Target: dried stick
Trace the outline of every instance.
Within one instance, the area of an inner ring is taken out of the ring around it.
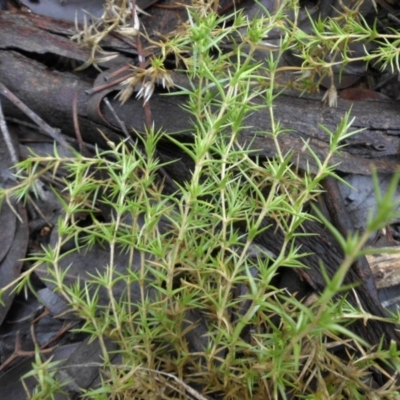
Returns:
[[[92,88],[85,91],[85,92],[87,95],[91,95],[99,92],[105,89],[115,86],[120,83],[126,80],[130,75],[125,75],[112,81]]]
[[[10,155],[11,160],[13,164],[17,164],[19,160],[18,159],[17,153],[12,142],[12,140],[7,126],[3,112],[1,103],[1,99],[0,101],[0,129],[2,133]]]
[[[106,98],[105,96],[104,101],[106,105],[109,109],[120,126],[127,139],[132,143],[134,143],[133,142],[132,138],[127,129],[125,124],[119,117],[112,106],[107,97]]]
[[[88,154],[88,151],[82,138],[82,137],[79,125],[78,116],[78,93],[76,90],[75,93],[72,105],[73,113],[73,122],[76,136],[81,154],[86,155]]]
[[[42,130],[50,136],[61,145],[69,150],[70,147],[66,141],[62,136],[59,129],[55,129],[50,126],[29,108],[20,100],[8,89],[0,82],[0,93],[4,96],[38,125],[42,128]]]

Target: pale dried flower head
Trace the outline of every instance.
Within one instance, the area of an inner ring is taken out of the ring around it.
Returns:
[[[117,57],[116,53],[106,52],[101,46],[101,42],[112,32],[117,32],[126,37],[135,37],[139,35],[140,27],[140,22],[138,17],[138,13],[145,13],[139,7],[135,7],[134,13],[135,17],[132,22],[132,13],[130,9],[130,0],[106,0],[104,3],[104,11],[101,17],[97,18],[89,14],[84,19],[83,29],[79,27],[76,20],[76,28],[78,32],[71,38],[80,44],[91,48],[91,55],[88,61],[81,66],[79,70],[86,68],[92,64],[97,68],[97,63],[103,63]],[[99,53],[104,55],[104,57],[98,57]],[[91,22],[89,24],[87,19],[90,18]]]
[[[144,98],[144,105],[149,101],[154,91],[156,84],[161,85],[163,88],[168,90],[174,86],[173,80],[169,71],[162,65],[158,59],[153,59],[150,67],[146,69],[141,68],[136,66],[132,66],[133,74],[131,76],[121,83],[121,85],[125,86],[118,95],[118,97],[122,103],[125,103],[132,95],[136,90],[136,98]]]
[[[330,88],[326,91],[322,99],[323,102],[328,102],[329,107],[337,107],[337,103],[338,95],[337,90],[334,84],[331,84]]]

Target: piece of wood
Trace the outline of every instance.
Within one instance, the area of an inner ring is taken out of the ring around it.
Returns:
[[[20,98],[36,113],[46,119],[46,123],[74,137],[75,133],[70,116],[75,91],[78,91],[78,114],[84,139],[92,143],[98,143],[99,138],[98,129],[103,125],[105,129],[113,126],[119,128],[112,115],[100,104],[103,120],[97,116],[87,114],[90,98],[84,93],[92,87],[94,80],[89,78],[87,73],[77,73],[49,70],[45,64],[38,62],[38,54],[51,53],[81,62],[90,57],[90,50],[81,47],[61,36],[50,33],[52,20],[44,18],[40,26],[37,18],[32,22],[27,16],[2,13],[0,19],[0,79],[16,96]],[[400,118],[397,101],[374,101],[352,102],[340,99],[337,108],[330,108],[321,102],[322,95],[309,95],[299,98],[299,94],[286,92],[275,99],[274,106],[274,117],[286,131],[278,137],[282,153],[293,152],[293,162],[302,168],[315,171],[317,167],[315,160],[303,146],[306,141],[320,159],[325,158],[329,151],[329,136],[321,127],[321,123],[331,131],[335,131],[345,113],[351,109],[351,115],[355,118],[351,128],[366,130],[347,140],[347,146],[331,159],[331,165],[337,165],[337,171],[370,175],[372,163],[380,172],[391,173],[396,170],[400,145]],[[163,129],[168,132],[191,130],[191,116],[182,107],[187,101],[186,96],[166,97],[156,92],[152,97],[150,103],[156,129]],[[239,136],[239,142],[257,151],[257,155],[267,158],[275,155],[275,145],[273,139],[268,133],[271,129],[269,110],[261,110],[249,116],[245,122],[247,126]],[[132,98],[121,108],[113,92],[109,95],[109,99],[121,120],[138,131],[143,131],[145,125],[142,101]],[[104,64],[104,68],[116,68],[130,62],[127,57],[120,55],[116,59]],[[66,23],[53,22],[54,28],[68,31]],[[181,85],[187,80],[186,76],[175,74],[174,78]],[[13,117],[17,112],[12,108],[5,109]],[[254,104],[262,104],[265,100],[257,97]],[[108,129],[106,133],[112,136],[111,141],[118,138]],[[193,139],[189,133],[186,140]],[[25,39],[17,40],[20,34]]]
[[[366,256],[368,261],[378,289],[385,288],[398,285],[400,284],[400,247],[399,250],[399,254],[392,254],[370,255]]]

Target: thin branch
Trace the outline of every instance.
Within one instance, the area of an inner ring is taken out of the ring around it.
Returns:
[[[91,95],[99,92],[105,89],[107,89],[117,85],[118,84],[124,81],[132,75],[125,75],[112,81],[92,88],[85,91],[85,92],[87,95]]]
[[[85,145],[84,141],[83,141],[79,125],[78,116],[78,93],[76,90],[75,93],[72,105],[73,111],[73,122],[76,136],[81,154],[86,155],[88,154],[88,150]]]
[[[1,99],[0,101],[0,129],[2,133],[10,155],[11,160],[13,164],[17,164],[19,160],[9,132],[5,119],[2,108]]]
[[[133,140],[127,129],[125,124],[119,117],[112,106],[107,97],[106,98],[105,96],[104,101],[106,105],[109,109],[120,126],[127,139],[132,143],[133,143]]]
[[[70,147],[66,141],[62,136],[59,129],[53,128],[49,125],[36,114],[19,99],[6,87],[0,82],[0,93],[4,96],[38,125],[41,127],[44,132],[50,136],[61,145],[66,148],[70,150]]]

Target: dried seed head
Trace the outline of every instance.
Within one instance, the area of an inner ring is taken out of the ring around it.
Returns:
[[[332,84],[328,90],[325,93],[322,99],[323,102],[328,102],[329,107],[337,107],[337,103],[338,95],[336,87]]]

